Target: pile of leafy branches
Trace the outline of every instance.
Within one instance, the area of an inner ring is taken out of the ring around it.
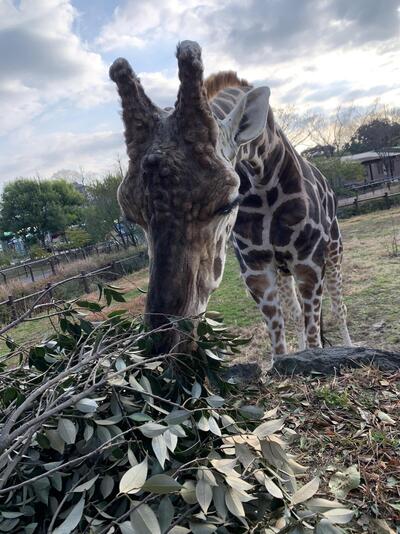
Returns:
[[[132,319],[126,311],[113,311],[103,323],[89,322],[86,312],[101,311],[102,305],[92,302],[77,302],[78,306],[66,305],[59,318],[60,331],[49,340],[30,349],[27,355],[14,346],[0,373],[1,428],[0,439],[0,532],[68,534],[86,532],[95,534],[222,533],[236,532],[295,533],[307,532],[332,533],[343,532],[339,526],[351,520],[354,512],[339,502],[315,497],[319,487],[318,476],[306,484],[298,482],[305,470],[288,451],[295,431],[285,426],[285,418],[279,417],[278,409],[246,402],[246,390],[223,380],[224,359],[237,351],[245,341],[230,335],[219,320],[205,316],[194,320],[178,320],[171,326],[193,343],[190,354],[173,353],[155,357],[154,346],[161,334],[158,330],[147,331],[141,319]],[[107,301],[124,299],[119,292],[110,287],[105,289]]]

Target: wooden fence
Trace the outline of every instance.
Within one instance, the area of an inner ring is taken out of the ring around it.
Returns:
[[[386,209],[390,209],[393,205],[391,201],[392,198],[400,196],[400,191],[389,194],[387,191],[381,194],[374,196],[362,196],[356,197],[343,199],[339,199],[338,204],[338,209],[340,214],[340,208],[349,208],[353,207],[355,214],[359,211],[360,204],[370,202],[383,201]]]
[[[77,296],[81,293],[90,293],[92,290],[91,285],[91,281],[95,278],[114,280],[139,269],[147,265],[148,261],[147,251],[142,251],[129,257],[119,260],[113,261],[108,265],[99,269],[89,272],[82,271],[79,275],[74,276],[65,280],[57,281],[54,285],[54,292],[59,292],[63,285],[73,282],[75,286],[73,291]],[[51,304],[54,297],[52,284],[48,284],[45,289],[31,294],[16,298],[12,295],[8,296],[7,300],[0,302],[0,323],[6,323],[11,320],[15,320],[24,311],[25,311],[43,294],[42,304]],[[129,262],[131,266],[125,266]]]

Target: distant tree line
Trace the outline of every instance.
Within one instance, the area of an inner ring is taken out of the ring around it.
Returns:
[[[115,239],[123,246],[136,245],[141,234],[139,228],[124,219],[117,201],[117,190],[122,178],[120,173],[107,175],[104,179],[92,181],[89,185],[77,187],[71,183],[60,178],[45,180],[22,178],[14,180],[5,186],[0,203],[0,238],[3,243],[17,239],[22,240],[26,248],[40,248],[44,250],[53,248],[51,237],[59,236],[56,247],[61,248],[77,247]]]
[[[361,110],[353,106],[344,107],[340,105],[333,114],[329,117],[324,114],[307,114],[299,117],[295,112],[292,118],[290,114],[282,114],[284,124],[289,136],[293,140],[295,145],[307,143],[310,147],[302,151],[302,155],[314,164],[327,178],[336,192],[340,194],[344,193],[346,184],[364,181],[366,177],[364,169],[360,163],[341,159],[343,155],[353,155],[372,151],[378,153],[384,161],[390,162],[389,154],[393,151],[400,151],[400,108],[388,108],[377,103],[371,109]]]

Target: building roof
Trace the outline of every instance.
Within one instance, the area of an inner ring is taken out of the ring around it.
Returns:
[[[377,152],[373,151],[370,151],[352,155],[350,155],[341,157],[341,161],[351,161],[363,163],[363,162],[370,161],[378,160],[382,159],[382,152],[381,154]],[[395,156],[399,156],[399,152],[385,152],[384,153],[386,157]]]

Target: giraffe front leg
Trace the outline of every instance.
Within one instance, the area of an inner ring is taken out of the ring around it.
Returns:
[[[296,282],[303,302],[303,306],[305,333],[307,347],[321,347],[320,322],[323,283],[322,268],[315,266],[312,267],[308,265],[300,264],[294,268]]]
[[[279,295],[277,283],[277,275],[275,269],[271,267],[259,275],[248,274],[245,278],[245,282],[251,294],[258,305],[264,317],[267,326],[271,344],[272,359],[276,356],[281,356],[287,353],[285,334],[284,322]]]
[[[306,346],[304,319],[303,309],[300,304],[296,291],[294,279],[292,275],[281,274],[278,270],[278,278],[277,278],[279,290],[280,300],[283,309],[285,325],[287,325],[287,319],[292,319],[296,328],[298,340],[298,350],[301,351],[305,350]]]

